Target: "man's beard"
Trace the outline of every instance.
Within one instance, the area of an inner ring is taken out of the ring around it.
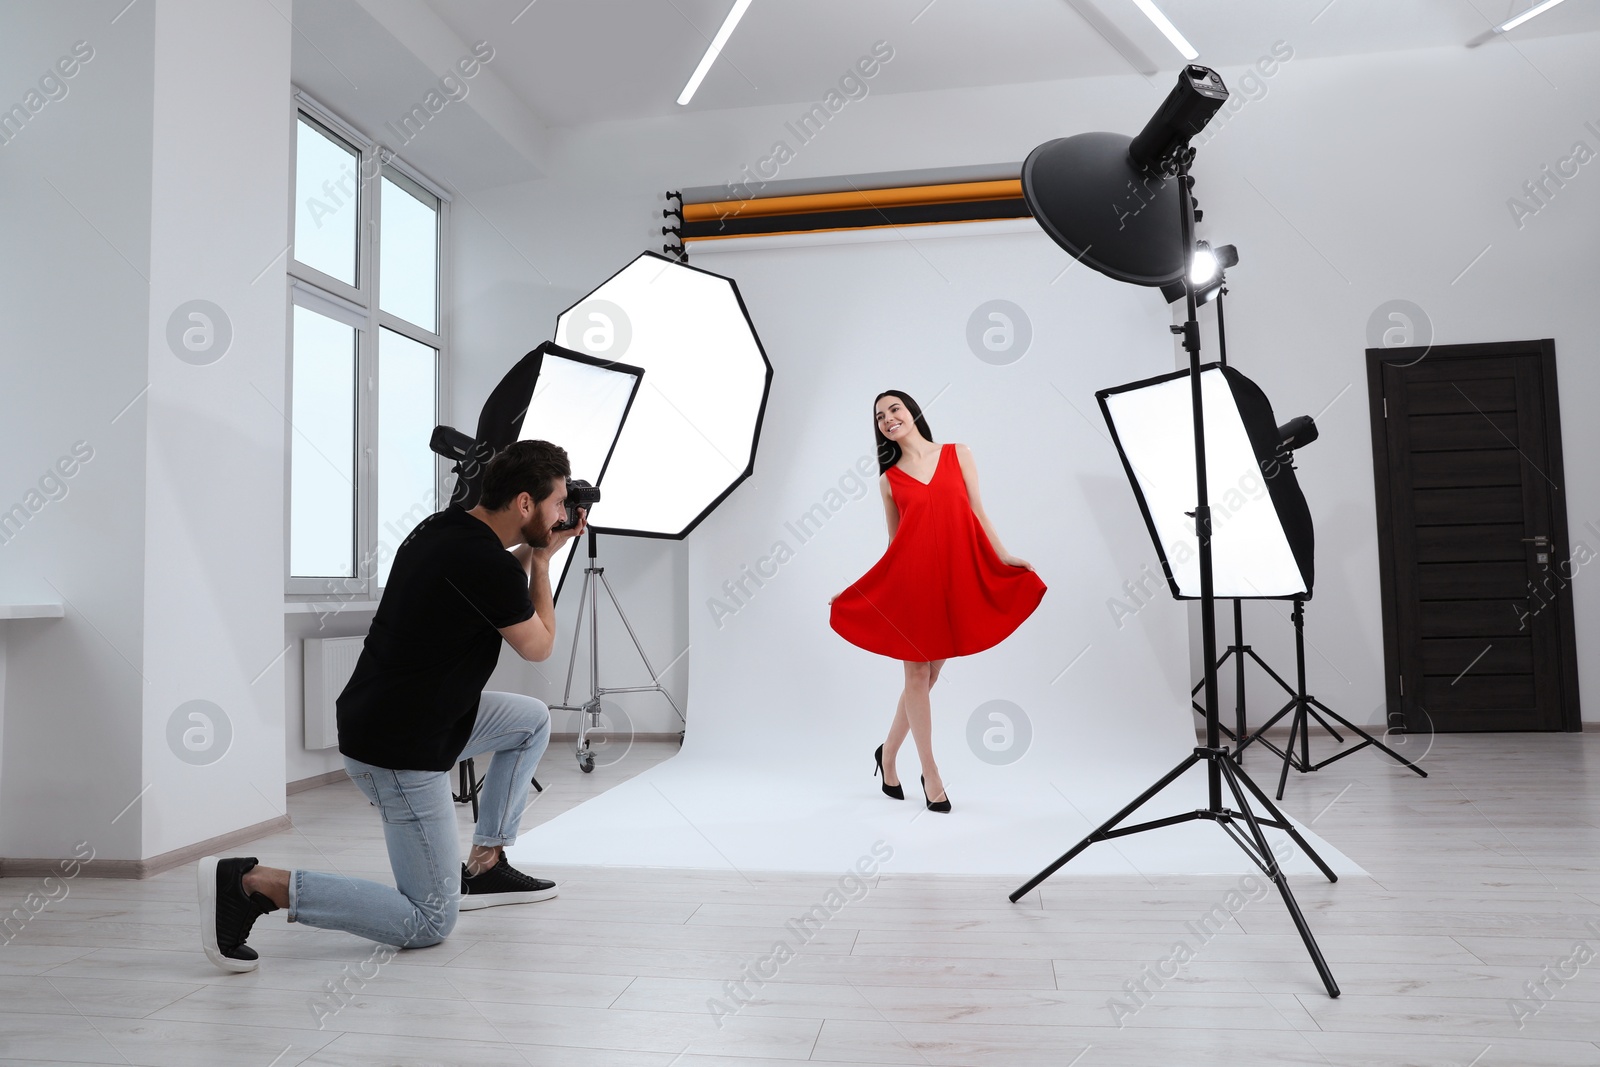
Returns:
[[[520,528],[520,532],[526,544],[535,548],[542,549],[549,547],[551,540],[550,528],[537,516]]]

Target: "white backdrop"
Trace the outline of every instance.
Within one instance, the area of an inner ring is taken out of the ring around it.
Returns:
[[[880,838],[896,849],[890,871],[1032,874],[1150,784],[1194,748],[1185,612],[1154,578],[1160,568],[1094,400],[1094,390],[1174,369],[1169,314],[1156,291],[1113,282],[1072,261],[1033,227],[1002,223],[906,230],[866,240],[777,242],[693,256],[696,265],[736,279],[775,371],[754,472],[688,539],[690,616],[688,737],[682,754],[529,833],[511,852],[526,862],[843,871]],[[907,801],[884,798],[871,775],[871,753],[885,734],[904,680],[901,665],[845,643],[828,625],[828,600],[870,568],[887,546],[885,515],[877,497],[872,414],[874,396],[888,387],[906,391],[922,404],[935,441],[968,443],[976,460],[984,505],[1005,548],[1031,562],[1049,588],[1039,609],[1006,642],[981,654],[949,661],[932,693],[935,750],[955,810],[947,816],[924,811],[909,739],[898,760]],[[1217,827],[1197,823],[1094,846],[1061,873],[1243,872],[1249,862]],[[994,299],[1019,307],[1030,334],[1022,357],[1002,366],[979,358],[968,339],[973,312]],[[969,743],[969,718],[995,700],[1013,723],[1007,764],[990,763],[983,740]],[[1203,804],[1203,770],[1144,809],[1153,817]],[[1359,870],[1329,847],[1323,854],[1336,869]],[[1109,610],[1111,599],[1141,605],[1133,615]],[[1312,869],[1295,856],[1290,871]]]

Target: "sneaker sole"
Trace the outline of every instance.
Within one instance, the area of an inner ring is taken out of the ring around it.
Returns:
[[[549,899],[558,895],[558,887],[552,887],[546,890],[485,894],[476,896],[468,895],[460,897],[459,910],[464,911],[480,910],[494,906],[535,902]]]
[[[260,961],[238,960],[225,956],[219,948],[216,936],[216,872],[220,857],[205,857],[200,860],[197,871],[197,885],[200,909],[201,939],[202,946],[207,956],[214,965],[227,972],[240,973],[255,970]]]

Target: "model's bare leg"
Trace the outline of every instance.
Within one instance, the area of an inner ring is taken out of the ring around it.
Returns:
[[[896,756],[909,731],[909,723],[905,714],[905,696],[903,691],[897,704],[897,708],[884,744],[882,757],[883,769],[883,780],[886,785],[893,786],[899,784],[898,776],[894,769]]]
[[[921,761],[921,769],[928,800],[937,801],[945,799],[944,787],[932,750],[930,690],[934,673],[932,663],[905,661],[906,682],[903,700],[904,713]]]
[[[883,756],[884,780],[885,784],[893,786],[899,784],[898,776],[894,769],[896,757],[900,748],[910,731],[910,724],[905,711],[906,695],[903,689],[888,735],[884,744]],[[932,661],[928,685],[930,689],[936,682],[945,660]]]

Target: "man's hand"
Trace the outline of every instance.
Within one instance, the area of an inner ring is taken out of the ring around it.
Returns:
[[[532,550],[533,554],[547,562],[570,540],[586,531],[586,508],[577,508],[578,516],[578,524],[570,529],[551,531],[549,546],[543,549],[536,548]]]

